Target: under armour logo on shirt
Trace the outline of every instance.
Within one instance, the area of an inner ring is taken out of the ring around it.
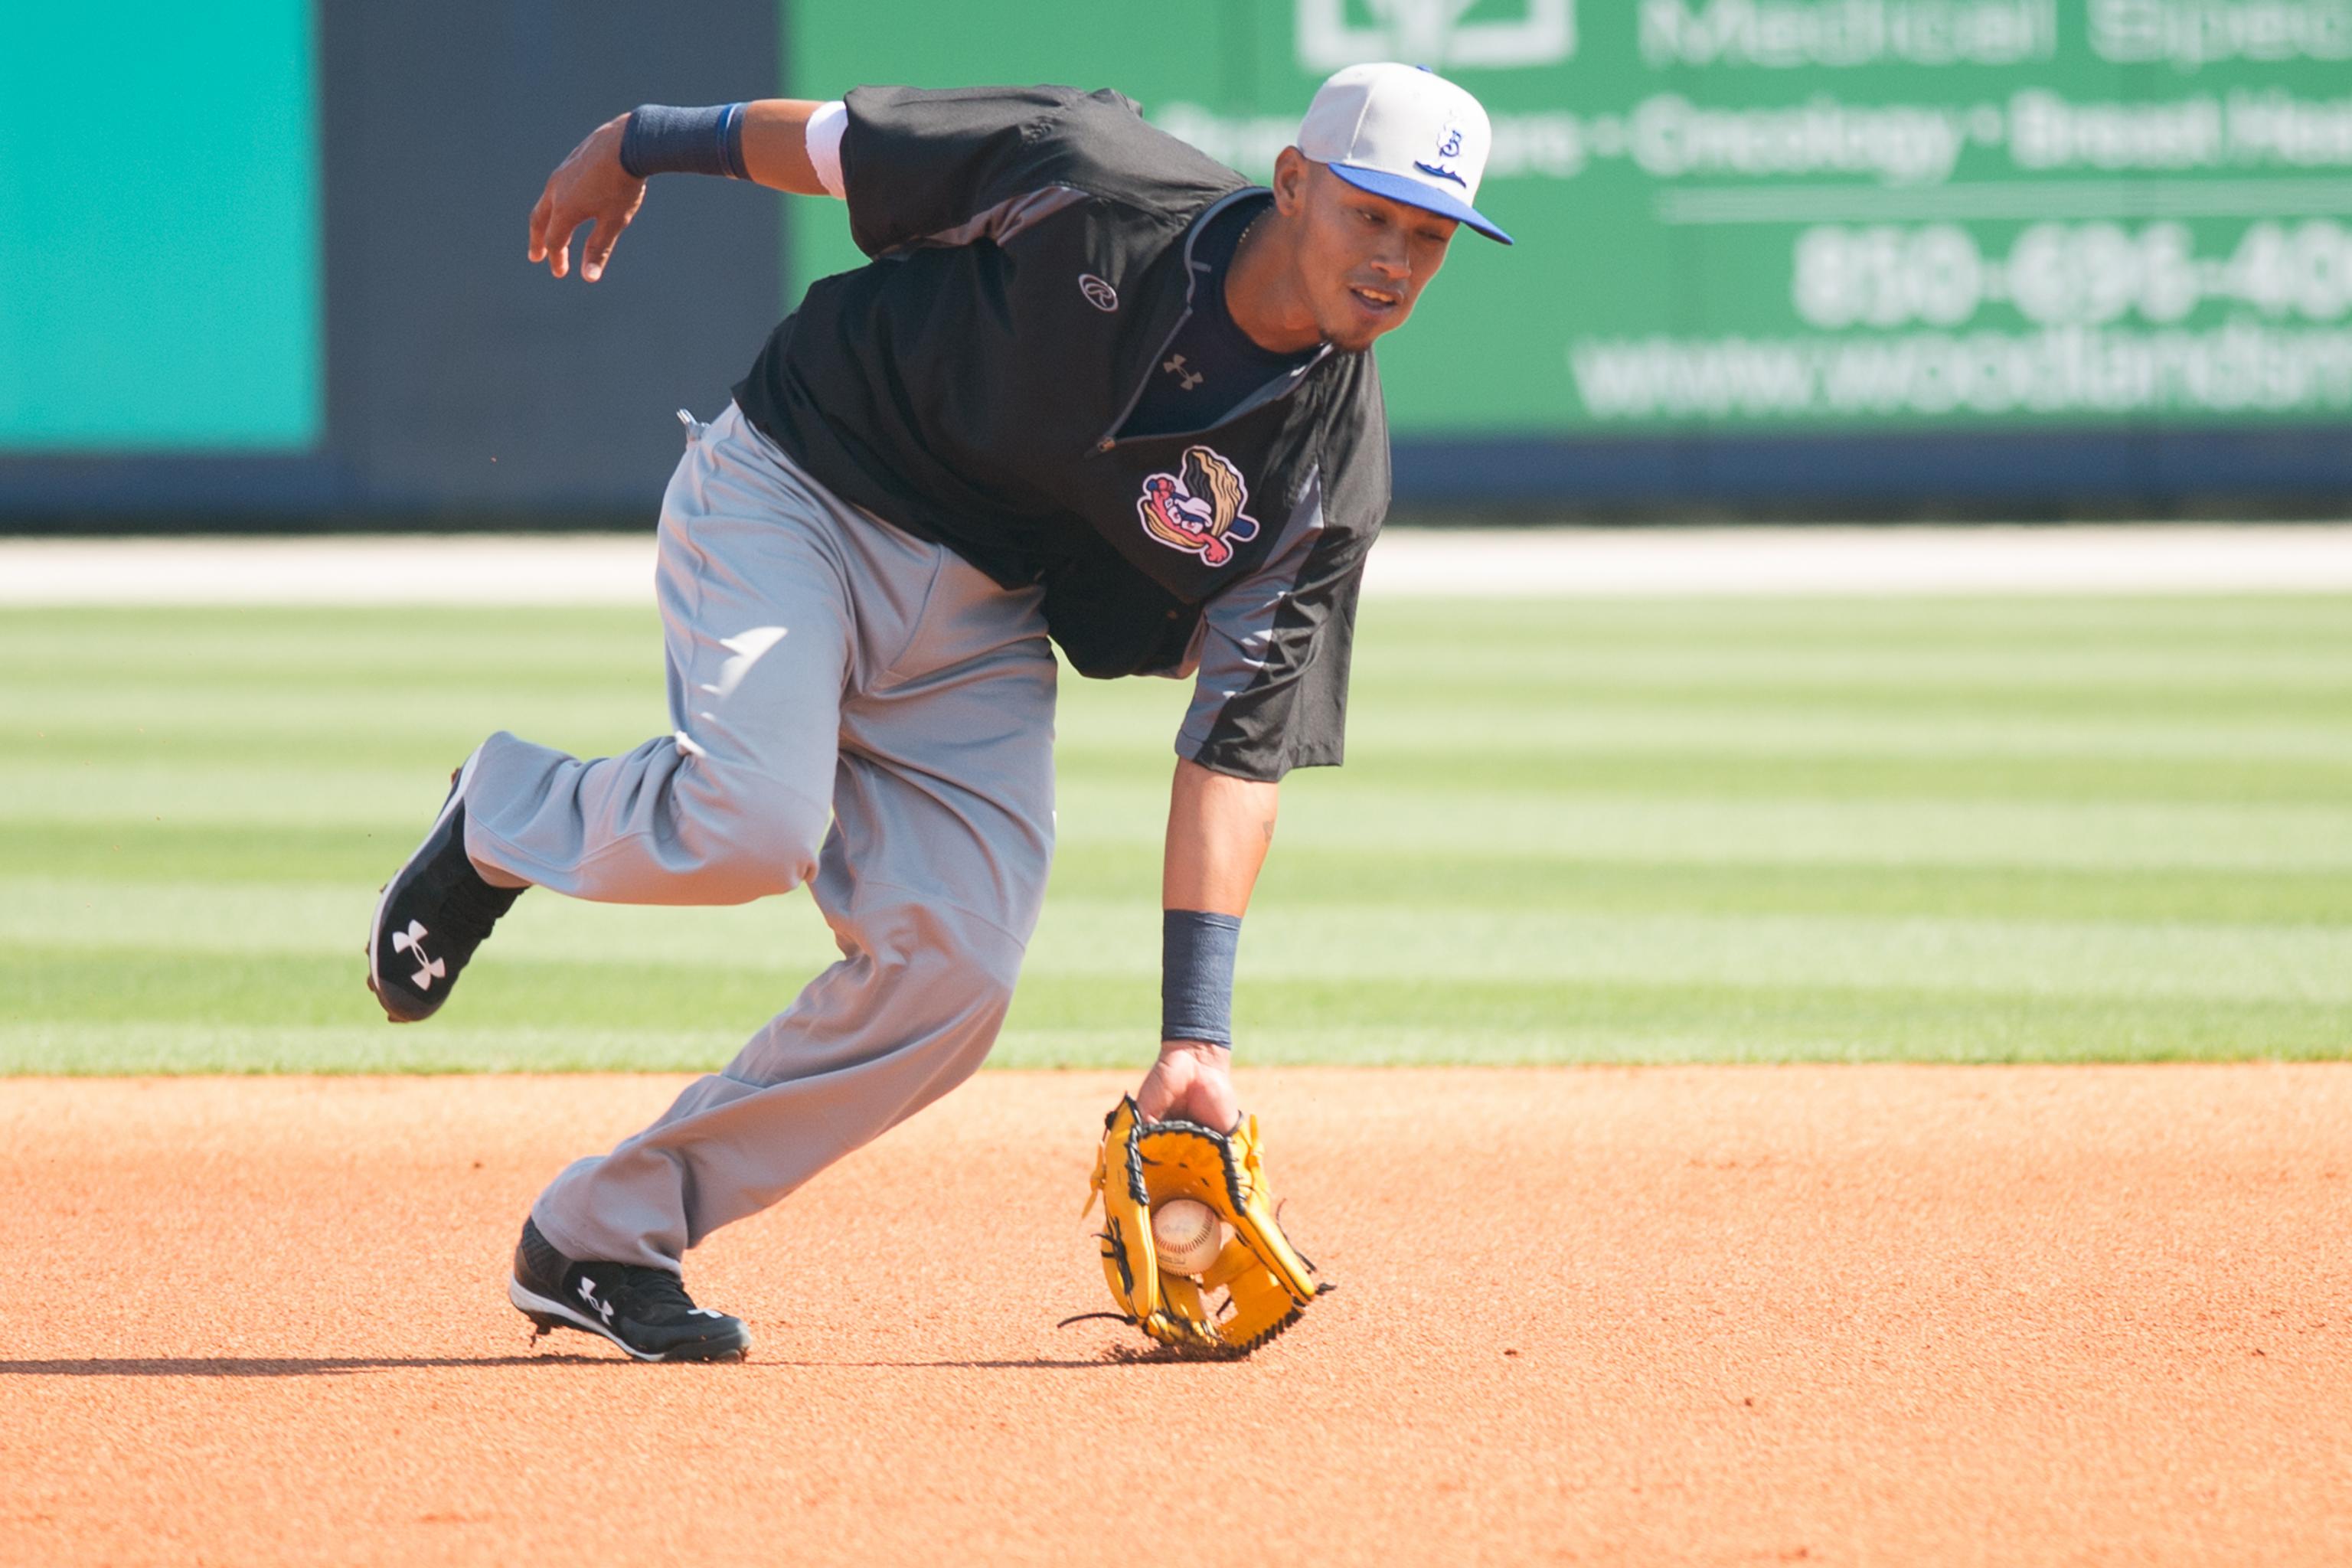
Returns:
[[[1177,354],[1165,361],[1160,368],[1177,376],[1181,390],[1188,392],[1199,385],[1205,378],[1204,374],[1187,369],[1185,355]]]

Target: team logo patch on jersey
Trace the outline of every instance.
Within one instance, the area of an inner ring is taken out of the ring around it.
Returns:
[[[1115,288],[1106,280],[1090,273],[1080,274],[1078,284],[1081,292],[1089,304],[1106,313],[1116,311],[1118,306],[1118,298]]]
[[[1236,465],[1204,444],[1186,448],[1177,474],[1155,473],[1147,478],[1137,504],[1139,520],[1153,539],[1174,549],[1197,555],[1210,567],[1223,566],[1234,557],[1234,546],[1256,538],[1259,523],[1243,510],[1249,498],[1245,482]]]

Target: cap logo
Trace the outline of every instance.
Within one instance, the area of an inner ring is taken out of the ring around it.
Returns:
[[[1442,161],[1460,158],[1463,148],[1463,134],[1458,125],[1448,122],[1442,131],[1435,156]],[[1416,160],[1412,167],[1433,176],[1448,180],[1467,190],[1468,184],[1458,173],[1441,163],[1428,163]]]

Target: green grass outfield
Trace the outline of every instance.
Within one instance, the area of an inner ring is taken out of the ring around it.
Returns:
[[[1245,931],[1237,1011],[1244,1061],[1391,1063],[1840,1059],[2069,1060],[2340,1056],[2352,1049],[2352,599],[1368,603],[1361,619],[1348,768],[1294,774],[1275,852]],[[592,753],[664,730],[656,626],[649,611],[217,611],[0,613],[0,1072],[699,1068],[717,1064],[832,953],[805,896],[724,910],[618,909],[527,897],[436,1021],[391,1028],[362,987],[359,949],[375,889],[430,820],[449,768],[494,727]],[[1064,680],[1059,853],[1050,898],[998,1065],[1135,1065],[1150,1056],[1157,1013],[1157,871],[1171,735],[1183,686]]]

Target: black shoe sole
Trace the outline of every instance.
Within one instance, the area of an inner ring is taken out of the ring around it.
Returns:
[[[665,1352],[647,1352],[629,1344],[600,1321],[577,1312],[559,1301],[537,1294],[519,1280],[509,1278],[509,1300],[543,1332],[567,1327],[604,1338],[635,1360],[644,1363],[672,1363],[744,1360],[750,1347],[748,1333],[739,1328],[731,1337],[677,1347]]]
[[[439,1009],[447,994],[446,990],[420,1011],[406,1011],[406,999],[380,983],[378,943],[382,937],[385,912],[395,887],[400,886],[404,876],[431,846],[462,802],[465,785],[478,758],[478,750],[466,758],[455,775],[446,801],[418,847],[381,889],[373,913],[367,943],[367,987],[382,1006],[389,1021],[396,1024],[422,1021]]]

